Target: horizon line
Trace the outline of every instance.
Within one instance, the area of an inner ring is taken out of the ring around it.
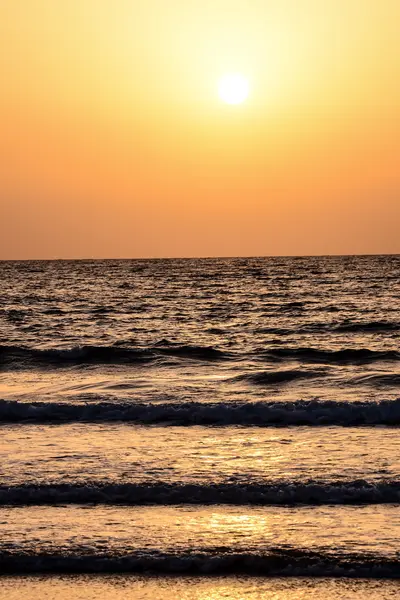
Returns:
[[[212,256],[208,255],[194,256],[167,256],[119,257],[81,257],[77,258],[67,257],[27,258],[0,258],[0,262],[64,262],[79,261],[83,262],[94,261],[146,261],[177,260],[223,260],[240,259],[297,258],[312,258],[369,257],[400,256],[400,252],[384,252],[382,253],[364,253],[312,254],[302,254],[250,255],[216,255]]]

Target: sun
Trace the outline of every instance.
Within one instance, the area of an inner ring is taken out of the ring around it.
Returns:
[[[249,80],[240,73],[229,73],[221,77],[218,83],[218,94],[220,99],[227,104],[236,105],[243,103],[247,98],[249,94]]]

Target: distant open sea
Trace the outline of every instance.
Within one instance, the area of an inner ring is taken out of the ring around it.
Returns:
[[[211,599],[395,598],[399,596],[400,560],[400,389],[400,256],[0,262],[0,599],[31,598],[154,598]]]

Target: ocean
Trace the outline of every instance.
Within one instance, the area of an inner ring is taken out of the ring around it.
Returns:
[[[400,347],[400,256],[318,257],[0,262],[0,574],[0,598],[155,598],[210,599],[395,598],[400,592],[400,461]]]

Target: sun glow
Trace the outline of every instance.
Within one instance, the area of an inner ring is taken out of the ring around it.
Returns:
[[[249,82],[244,76],[238,73],[225,74],[219,81],[218,86],[218,93],[221,100],[228,104],[235,105],[243,103],[247,98],[249,94]]]

